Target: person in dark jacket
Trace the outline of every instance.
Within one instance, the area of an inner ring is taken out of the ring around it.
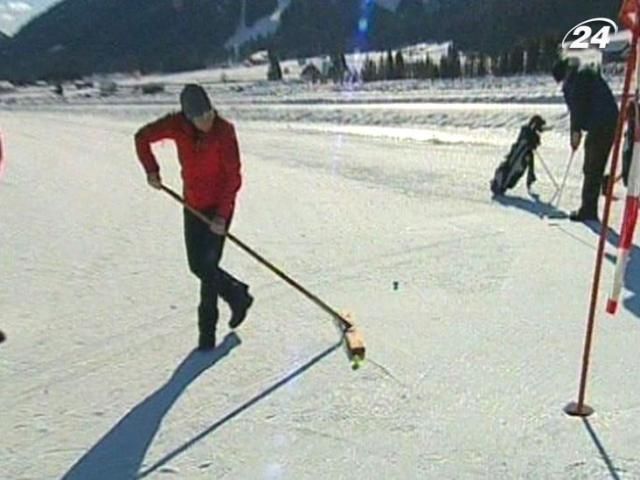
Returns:
[[[607,161],[613,143],[618,115],[618,107],[610,88],[598,72],[589,68],[580,69],[576,66],[570,65],[568,59],[557,61],[552,70],[552,75],[557,82],[562,82],[563,94],[570,113],[570,145],[573,151],[578,150],[582,137],[582,131],[586,132],[583,172],[584,176],[582,191],[582,201],[579,209],[571,213],[570,219],[574,221],[598,220],[598,202]]]
[[[180,94],[181,112],[170,114],[144,126],[135,135],[135,144],[138,157],[147,175],[147,181],[150,186],[159,189],[162,185],[159,166],[151,150],[151,144],[164,139],[171,139],[175,142],[182,175],[184,197],[187,204],[205,214],[214,223],[211,228],[186,209],[184,211],[184,232],[188,263],[191,271],[200,281],[200,301],[198,309],[199,348],[205,350],[215,348],[218,317],[218,295],[229,304],[232,313],[229,328],[236,328],[242,323],[253,300],[247,286],[219,267],[224,245],[224,239],[232,219],[237,193],[242,185],[239,149],[233,125],[219,116],[202,87],[195,84],[187,84]]]

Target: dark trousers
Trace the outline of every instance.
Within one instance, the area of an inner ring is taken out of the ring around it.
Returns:
[[[205,223],[187,210],[184,210],[184,229],[186,249],[189,267],[191,271],[200,281],[200,301],[198,309],[198,322],[201,333],[214,333],[218,319],[218,296],[222,297],[227,303],[232,304],[237,295],[246,290],[247,286],[219,267],[219,263],[221,259],[224,246],[224,237],[214,234]]]
[[[587,213],[597,215],[599,198],[601,191],[603,177],[614,138],[615,134],[615,126],[607,128],[594,129],[587,134],[585,141],[585,149],[583,170],[584,178],[582,192],[582,204],[581,208]]]

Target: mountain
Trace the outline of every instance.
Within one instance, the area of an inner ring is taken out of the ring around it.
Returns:
[[[452,37],[460,47],[467,49],[476,48],[489,53],[497,53],[503,46],[549,35],[562,38],[567,31],[581,21],[595,17],[607,17],[616,20],[620,2],[609,0],[519,0],[430,0],[430,4],[433,14],[429,25],[435,37],[440,39]]]
[[[282,13],[290,7],[291,0],[277,0],[270,2],[263,2],[260,4],[244,2],[241,12],[241,16],[234,34],[226,40],[225,47],[230,51],[236,52],[241,48],[249,43],[257,41],[262,38],[268,38],[272,36],[276,33],[280,25],[280,20]]]
[[[515,43],[523,43],[529,39],[547,36],[562,37],[571,27],[588,18],[599,17],[617,18],[618,1],[608,0],[564,0],[560,3],[556,0],[397,0],[392,11],[381,7],[380,3],[364,2],[357,0],[303,0],[292,4],[283,16],[281,28],[276,36],[278,49],[292,55],[314,51],[330,51],[343,48],[350,50],[356,47],[382,49],[395,47],[404,44],[430,40],[440,42],[452,39],[459,48],[494,54]],[[332,22],[320,21],[329,18]]]
[[[618,1],[608,0],[391,0],[222,0],[65,0],[34,19],[19,31],[0,55],[0,77],[11,78],[63,77],[98,72],[127,71],[173,71],[197,68],[229,58],[230,50],[273,48],[281,56],[299,56],[343,51],[393,48],[410,43],[452,40],[463,49],[495,53],[512,44],[547,35],[561,36],[578,22],[595,16],[616,18]]]
[[[15,35],[9,53],[8,62],[18,75],[33,75],[82,74],[95,71],[111,71],[137,69],[166,70],[198,67],[210,57],[214,58],[223,54],[222,43],[232,33],[235,25],[228,20],[240,16],[240,3],[236,0],[120,0],[65,0],[30,22]]]
[[[0,49],[1,49],[9,44],[11,37],[10,37],[2,32],[0,30]]]
[[[6,58],[8,49],[10,44],[11,39],[12,38],[0,31],[0,65],[2,62],[2,58]],[[1,71],[1,66],[0,69]]]

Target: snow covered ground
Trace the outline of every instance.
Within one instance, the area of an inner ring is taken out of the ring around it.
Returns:
[[[518,79],[491,90],[482,86],[381,84],[354,93],[299,85],[219,84],[208,86],[221,112],[237,123],[246,179],[232,231],[337,308],[352,311],[367,341],[370,362],[357,372],[351,371],[330,318],[230,244],[225,251],[224,266],[250,283],[257,300],[246,323],[234,334],[228,333],[222,313],[219,350],[212,354],[195,353],[197,284],[186,268],[179,209],[170,198],[148,188],[134,154],[132,136],[139,125],[176,106],[177,84],[164,97],[149,99],[127,90],[108,98],[70,96],[65,103],[40,90],[0,97],[0,124],[6,167],[0,182],[0,327],[9,337],[0,347],[0,478],[12,479],[226,478],[231,479],[356,478],[640,479],[640,381],[637,374],[640,339],[640,255],[635,251],[628,270],[622,312],[612,320],[602,310],[613,273],[611,257],[605,263],[587,400],[597,410],[587,423],[566,417],[561,408],[576,397],[597,233],[585,225],[542,221],[538,215],[549,209],[529,196],[521,184],[502,202],[491,201],[487,183],[525,120],[539,111],[556,129],[544,135],[540,153],[558,179],[567,162],[566,115],[554,84]],[[179,174],[171,143],[157,145],[166,183],[179,189]],[[576,161],[561,205],[568,210],[579,202],[581,161]],[[553,191],[541,167],[536,190],[544,201]],[[618,230],[621,202],[617,202],[613,225]]]

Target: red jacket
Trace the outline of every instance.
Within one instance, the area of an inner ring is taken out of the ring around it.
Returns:
[[[135,140],[137,155],[147,173],[159,172],[159,167],[151,148],[152,143],[165,139],[171,139],[175,141],[181,168],[185,201],[191,206],[201,211],[215,209],[216,213],[229,221],[233,213],[236,195],[242,183],[238,145],[233,125],[220,117],[216,117],[211,130],[205,134],[199,131],[180,113],[173,113],[166,116],[141,128],[135,135]]]

